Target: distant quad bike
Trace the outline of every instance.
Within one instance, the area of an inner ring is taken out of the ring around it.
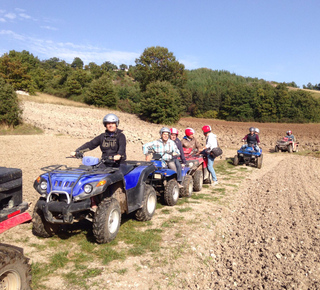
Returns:
[[[207,168],[207,158],[201,155],[199,155],[197,149],[187,148],[183,148],[185,157],[187,162],[187,165],[190,169],[189,174],[192,175],[193,179],[193,190],[196,191],[201,191],[202,188],[204,183],[207,184],[211,184],[210,175]]]
[[[182,169],[182,182],[183,188],[179,189],[179,186],[177,180],[177,175],[176,171],[172,170],[165,166],[163,166],[161,159],[164,154],[172,154],[167,152],[163,154],[155,153],[151,148],[148,152],[153,154],[152,161],[154,165],[157,169],[149,175],[148,179],[148,183],[157,191],[158,195],[162,197],[166,205],[173,206],[178,202],[179,196],[184,197],[191,197],[193,190],[193,177],[189,174],[190,168],[186,167]]]
[[[256,166],[259,170],[262,166],[263,156],[261,147],[259,150],[259,152],[254,150],[255,149],[251,146],[249,146],[243,149],[241,148],[237,151],[237,155],[234,156],[234,159],[233,164],[236,166],[240,164],[251,165]]]
[[[22,173],[21,169],[13,168],[0,167],[0,233],[2,233],[10,228],[27,221],[31,220],[31,216],[26,211],[28,208],[28,203],[22,201]],[[22,248],[0,243],[0,289],[7,289],[11,290],[22,289],[30,289],[31,279],[31,267],[29,263],[29,259],[24,256]]]
[[[287,137],[283,137],[282,139],[278,140],[277,141],[275,148],[275,152],[279,152],[280,151],[282,152],[287,151],[290,153],[294,152],[298,152],[298,149],[299,143],[294,141],[291,139]]]
[[[93,233],[97,243],[107,243],[115,239],[120,227],[122,214],[135,212],[136,219],[140,221],[145,221],[150,220],[153,216],[155,211],[157,199],[155,190],[147,182],[148,177],[157,168],[150,162],[126,161],[119,165],[115,161],[107,159],[102,160],[92,157],[84,157],[79,155],[83,164],[77,168],[73,168],[62,165],[54,165],[42,168],[45,173],[39,176],[34,183],[34,187],[41,196],[38,201],[34,209],[33,216],[33,233],[38,236],[46,238],[54,235],[62,224],[71,224],[85,218],[93,222]]]

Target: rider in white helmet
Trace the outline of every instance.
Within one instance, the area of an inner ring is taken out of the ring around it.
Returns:
[[[180,155],[180,152],[175,142],[169,138],[171,133],[170,129],[166,127],[162,127],[159,132],[160,134],[160,139],[147,143],[142,146],[143,152],[146,157],[146,161],[150,161],[151,157],[149,154],[149,150],[152,148],[154,152],[159,154],[163,157],[161,158],[163,166],[167,166],[171,169],[177,172],[177,179],[180,188],[184,187],[181,185],[182,179],[181,165],[179,161],[174,157]]]

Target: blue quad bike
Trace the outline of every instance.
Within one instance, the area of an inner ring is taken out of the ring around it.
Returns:
[[[177,180],[177,172],[171,169],[170,170],[167,166],[163,166],[161,159],[164,154],[172,154],[166,152],[162,155],[158,153],[150,152],[153,154],[152,161],[157,170],[149,174],[147,182],[157,191],[158,196],[162,197],[165,204],[171,206],[175,206],[180,196],[181,197],[191,197],[193,190],[193,179],[190,168],[186,167],[182,168],[182,184],[183,188],[179,188]]]
[[[84,157],[80,155],[77,157],[82,158],[82,164],[77,168],[68,167],[65,165],[52,165],[40,169],[46,172],[42,174],[34,181],[34,187],[41,196],[37,202],[34,209],[32,222],[33,226],[32,230],[35,235],[46,238],[55,235],[62,224],[71,224],[82,219],[87,219],[92,222],[93,230],[93,234],[97,242],[101,244],[110,242],[115,238],[119,230],[121,222],[121,215],[124,213],[128,214],[134,212],[137,220],[144,221],[150,220],[153,216],[155,211],[157,200],[156,192],[152,186],[147,184],[148,176],[156,170],[154,164],[150,162],[126,161],[120,164],[108,159],[101,160],[93,157]]]
[[[244,164],[248,166],[251,165],[256,166],[259,170],[262,166],[263,157],[262,150],[260,147],[259,151],[255,151],[253,146],[249,146],[245,148],[241,148],[237,151],[237,155],[234,156],[233,164],[236,166],[240,164]]]

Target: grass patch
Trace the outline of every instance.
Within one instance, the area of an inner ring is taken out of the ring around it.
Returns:
[[[167,209],[163,209],[161,212],[161,213],[166,214],[170,214],[171,212],[171,211]]]
[[[182,213],[184,212],[188,212],[194,210],[190,207],[187,207],[183,208],[177,210]]]
[[[236,173],[232,170],[236,167],[231,162],[230,160],[226,160],[218,162],[216,166],[215,167],[215,171],[220,175],[232,175]]]
[[[43,134],[43,130],[39,128],[29,124],[21,124],[15,127],[10,127],[2,125],[0,127],[0,135],[32,135]]]
[[[296,152],[293,154],[297,154],[301,156],[311,156],[316,158],[320,158],[320,151],[316,151],[307,150],[303,151]]]

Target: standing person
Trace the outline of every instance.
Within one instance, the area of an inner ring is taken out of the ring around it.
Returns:
[[[176,145],[180,152],[180,157],[182,162],[182,166],[183,168],[186,164],[186,161],[182,146],[182,144],[179,138],[178,137],[178,133],[179,133],[177,129],[175,128],[170,128],[171,136],[170,134],[170,139],[174,141],[176,144]]]
[[[109,113],[103,119],[103,124],[106,129],[105,132],[96,137],[90,141],[84,144],[78,148],[73,152],[71,152],[71,156],[75,157],[79,153],[83,153],[94,149],[99,146],[102,152],[102,159],[111,157],[114,161],[118,161],[118,162],[126,160],[126,138],[122,130],[118,129],[119,122],[119,118],[114,114]]]
[[[182,175],[180,161],[172,157],[180,155],[180,151],[177,147],[175,142],[169,138],[171,133],[168,127],[163,127],[160,131],[160,139],[147,143],[142,146],[143,152],[146,157],[146,161],[150,161],[151,157],[149,154],[149,150],[152,149],[156,153],[161,154],[162,158],[162,162],[163,166],[167,166],[171,169],[177,172],[177,180],[180,188],[184,188],[181,184],[182,180]]]
[[[217,136],[210,131],[212,131],[211,126],[207,125],[206,125],[202,127],[203,134],[205,135],[206,139],[206,146],[203,148],[202,153],[207,155],[208,162],[208,166],[207,167],[212,177],[213,182],[210,186],[214,186],[218,184],[218,182],[215,171],[213,167],[214,162],[215,158],[211,154],[205,153],[209,151],[210,151],[214,148],[218,147]]]
[[[201,149],[201,145],[200,144],[194,136],[195,132],[194,129],[190,128],[186,128],[185,131],[185,135],[182,140],[181,142],[183,147],[186,148],[198,149],[198,153]]]

